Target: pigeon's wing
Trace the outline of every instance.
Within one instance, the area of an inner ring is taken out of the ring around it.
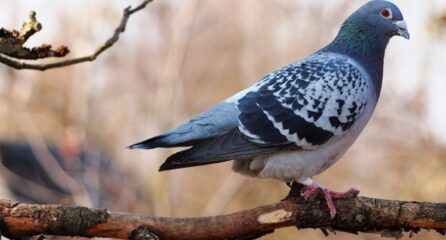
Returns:
[[[323,53],[319,53],[301,61],[290,65],[279,70],[268,76],[259,87],[238,100],[239,117],[239,129],[251,142],[267,147],[292,143],[303,149],[316,149],[331,139],[342,136],[355,122],[362,113],[370,98],[370,82],[366,73],[353,61],[342,55]]]
[[[239,111],[234,102],[223,102],[214,106],[208,110],[194,117],[187,122],[179,126],[160,135],[132,145],[128,148],[135,148],[150,149],[162,147],[166,148],[171,147],[178,147],[191,146],[203,141],[209,139],[224,135],[238,126],[238,122],[237,118]]]

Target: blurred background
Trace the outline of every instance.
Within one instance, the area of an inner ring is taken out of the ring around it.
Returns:
[[[129,151],[125,147],[175,126],[253,83],[275,69],[306,56],[331,41],[344,19],[366,0],[315,1],[293,0],[212,0],[157,0],[131,17],[127,30],[116,45],[103,54],[94,62],[43,72],[25,70],[17,71],[2,65],[0,71],[0,152],[2,164],[0,168],[0,197],[33,202],[65,203],[108,208],[112,210],[173,217],[223,214],[274,202],[283,198],[289,190],[285,184],[269,180],[248,179],[230,172],[230,163],[158,173],[157,168],[173,150]],[[383,91],[375,115],[364,132],[348,153],[333,167],[315,178],[336,191],[351,187],[359,188],[364,196],[393,199],[441,202],[446,200],[446,93],[445,63],[446,59],[446,0],[409,1],[395,0],[405,15],[413,39],[393,38],[389,45],[386,58]],[[120,21],[123,7],[140,4],[138,1],[69,1],[33,0],[2,1],[0,5],[0,27],[17,30],[28,17],[29,10],[35,10],[44,29],[29,40],[28,46],[50,43],[56,46],[64,44],[72,49],[71,57],[79,57],[91,53],[110,36]],[[285,228],[261,239],[326,239],[320,231]],[[378,235],[366,234],[354,235],[338,233],[327,239],[380,239]],[[441,239],[439,234],[423,231],[412,239]]]

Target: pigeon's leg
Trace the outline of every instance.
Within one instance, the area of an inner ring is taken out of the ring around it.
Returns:
[[[330,190],[324,186],[319,184],[315,182],[310,178],[309,178],[299,182],[305,185],[302,194],[303,197],[308,198],[314,194],[319,189],[321,190],[324,195],[327,205],[329,209],[331,218],[335,216],[337,211],[335,206],[333,202],[333,199],[340,199],[344,198],[355,197],[358,195],[359,191],[356,189],[352,188],[345,192],[337,192]]]

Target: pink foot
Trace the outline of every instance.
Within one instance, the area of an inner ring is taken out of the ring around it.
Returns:
[[[333,199],[341,199],[345,198],[356,197],[359,193],[360,192],[356,189],[352,188],[345,192],[338,192],[332,191],[316,183],[314,183],[309,186],[304,187],[304,191],[302,192],[302,196],[306,198],[308,198],[314,194],[319,189],[321,189],[323,193],[330,213],[330,218],[334,218],[337,212],[336,208],[333,202]]]

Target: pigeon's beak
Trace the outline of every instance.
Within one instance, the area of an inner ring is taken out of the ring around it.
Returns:
[[[393,23],[397,26],[398,31],[397,33],[398,35],[403,37],[409,40],[410,39],[410,35],[408,31],[407,25],[405,21],[401,20],[402,21],[397,21]]]

